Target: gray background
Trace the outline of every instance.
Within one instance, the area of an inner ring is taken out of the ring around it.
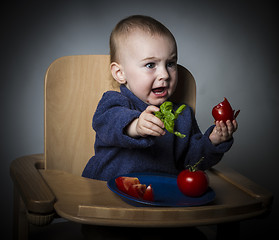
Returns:
[[[1,224],[2,230],[11,236],[12,226],[12,182],[9,176],[9,166],[12,160],[23,155],[43,152],[43,99],[44,75],[49,64],[56,59],[66,55],[89,54],[109,54],[108,41],[111,30],[120,19],[133,14],[142,14],[149,15],[159,20],[169,28],[177,39],[179,56],[179,62],[191,71],[197,82],[197,120],[203,132],[213,123],[211,109],[226,96],[235,109],[242,109],[238,118],[239,129],[235,136],[235,143],[231,151],[226,154],[223,160],[226,164],[273,192],[275,198],[273,211],[267,219],[261,219],[244,222],[241,227],[244,236],[264,236],[275,229],[274,219],[278,216],[278,153],[278,127],[277,123],[279,99],[278,94],[278,41],[275,10],[278,6],[269,1],[203,1],[199,0],[137,1],[70,1],[21,1],[2,7],[1,20],[1,118],[1,213],[5,222]]]

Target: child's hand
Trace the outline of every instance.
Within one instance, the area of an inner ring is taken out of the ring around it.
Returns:
[[[165,134],[164,125],[162,121],[153,114],[155,112],[160,110],[158,107],[154,106],[148,106],[145,111],[143,111],[139,117],[130,123],[127,127],[126,131],[129,136],[134,138],[139,137],[145,137],[149,135],[152,136],[161,136]]]
[[[216,125],[209,137],[210,141],[211,139],[212,144],[217,145],[232,138],[233,133],[237,130],[238,125],[236,120],[230,121],[231,120],[227,120],[225,124],[223,121],[216,121]]]

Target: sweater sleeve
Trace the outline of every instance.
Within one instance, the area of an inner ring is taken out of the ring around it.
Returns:
[[[99,103],[96,111],[93,118],[93,128],[96,132],[96,140],[98,137],[98,144],[105,146],[111,146],[129,148],[145,148],[150,146],[154,143],[154,139],[152,137],[140,138],[132,138],[125,134],[124,128],[136,118],[138,118],[141,113],[140,111],[136,110],[130,100],[119,92],[111,91],[107,91],[103,96]]]
[[[191,156],[195,156],[187,160],[192,165],[196,163],[198,161],[204,156],[204,160],[200,163],[199,168],[199,169],[204,170],[208,169],[217,164],[222,158],[225,152],[227,152],[231,147],[233,143],[233,138],[216,146],[212,144],[209,138],[209,136],[215,126],[214,125],[210,127],[209,127],[206,132],[202,135],[203,134],[196,133],[193,137],[191,144],[191,147],[189,151],[193,151],[197,152]]]

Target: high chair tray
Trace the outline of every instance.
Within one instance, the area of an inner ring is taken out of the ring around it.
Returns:
[[[85,178],[61,171],[57,170],[38,170],[55,196],[56,200],[54,207],[56,213],[62,217],[72,221],[88,224],[113,226],[138,227],[168,227],[191,226],[205,225],[239,221],[261,215],[269,211],[272,200],[272,194],[238,173],[221,165],[219,165],[207,171],[211,188],[214,189],[216,196],[214,200],[208,204],[203,206],[175,207],[163,207],[159,206],[137,207],[131,205],[121,200],[119,196],[111,191],[107,186],[107,182]]]

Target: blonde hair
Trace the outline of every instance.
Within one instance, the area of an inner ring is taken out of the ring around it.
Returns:
[[[130,33],[136,29],[138,29],[148,33],[152,35],[156,34],[169,37],[174,41],[174,42],[176,46],[176,42],[174,37],[172,33],[163,24],[149,16],[137,15],[133,15],[122,20],[116,25],[112,32],[110,36],[110,60],[112,64],[112,62],[116,62],[119,60],[118,55],[117,49],[118,41],[120,37],[125,37]]]

